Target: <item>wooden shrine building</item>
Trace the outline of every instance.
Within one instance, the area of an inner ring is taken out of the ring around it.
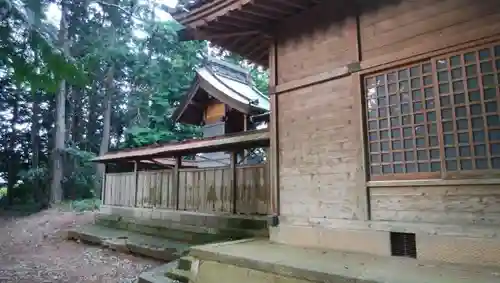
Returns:
[[[201,126],[204,138],[234,134],[257,129],[261,125],[266,123],[269,117],[270,103],[269,98],[254,87],[249,71],[238,66],[212,57],[207,57],[202,66],[196,70],[196,76],[180,105],[176,109],[172,116],[173,120],[180,123]],[[223,152],[197,154],[196,159],[198,167],[211,167],[229,165],[230,161],[230,154]],[[261,156],[250,151],[248,156],[240,155],[240,161],[246,164],[262,163]]]
[[[454,272],[444,267],[443,278],[462,278],[455,272],[475,265],[482,279],[478,282],[500,282],[495,272],[488,272],[478,266],[500,267],[500,4],[498,0],[322,0],[199,0],[178,8],[171,14],[186,28],[179,33],[186,40],[209,40],[213,43],[269,68],[270,76],[270,137],[271,201],[275,210],[270,229],[270,245],[260,250],[256,244],[235,243],[233,247],[203,248],[204,253],[192,251],[202,260],[211,261],[206,255],[208,249],[247,258],[253,249],[261,251],[259,262],[273,262],[262,254],[271,249],[275,251],[270,257],[279,261],[280,268],[267,269],[253,261],[244,267],[281,276],[291,276],[281,270],[301,267],[318,277],[293,276],[307,282],[341,282],[325,280],[324,273],[334,273],[374,282],[470,282],[457,280],[436,281],[431,267],[425,271],[416,266],[428,266],[429,262],[458,265]],[[366,254],[376,258],[364,267],[376,262],[387,269],[386,273],[349,271],[353,267],[347,258],[359,257],[343,255],[345,262],[330,262],[330,268],[319,274],[318,267],[325,265],[324,260],[313,267],[314,251],[310,250],[308,263],[291,263],[292,247],[324,249],[330,255],[337,251]],[[422,277],[420,281],[394,280],[405,276],[400,270],[408,270]],[[220,260],[241,267],[242,261]],[[238,282],[212,279],[198,282]],[[254,282],[276,282],[269,279]]]
[[[202,126],[203,137],[189,140],[110,152],[93,160],[107,165],[103,184],[100,217],[119,219],[118,227],[132,227],[140,232],[147,231],[154,235],[171,236],[178,234],[179,240],[190,242],[191,237],[213,239],[236,238],[269,234],[266,227],[267,216],[272,214],[270,201],[269,170],[267,161],[257,154],[252,154],[256,148],[265,153],[269,145],[269,132],[265,129],[257,129],[259,124],[265,123],[268,116],[270,103],[268,98],[253,87],[249,72],[240,67],[209,57],[197,71],[192,85],[172,117],[176,122]],[[250,223],[250,227],[240,227],[240,223]],[[111,165],[123,169],[113,171]],[[187,156],[196,158],[187,160]]]

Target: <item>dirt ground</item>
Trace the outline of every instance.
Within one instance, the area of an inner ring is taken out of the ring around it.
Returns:
[[[76,283],[107,282],[111,283],[120,282],[133,282],[138,274],[143,271],[157,266],[162,263],[156,261],[119,253],[93,246],[89,246],[64,239],[62,231],[67,228],[85,224],[93,221],[93,212],[82,213],[66,212],[59,209],[51,209],[26,217],[0,216],[0,282],[23,282],[30,283],[69,282]]]

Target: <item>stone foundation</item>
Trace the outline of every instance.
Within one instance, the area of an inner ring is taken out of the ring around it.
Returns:
[[[417,234],[416,239],[418,258],[422,260],[429,260],[449,262],[453,263],[476,264],[495,266],[500,266],[500,239],[496,238],[489,239],[479,238],[441,236],[421,235]]]
[[[277,243],[299,247],[329,249],[338,251],[355,252],[384,256],[391,256],[390,231],[384,231],[367,228],[355,230],[347,228],[329,228],[309,226],[292,225],[283,223],[276,227],[270,227],[270,241]],[[500,267],[500,237],[496,236],[483,237],[479,234],[475,237],[458,234],[454,236],[435,235],[423,232],[416,232],[417,260],[432,261],[462,264],[480,265]]]
[[[318,248],[335,250],[353,252],[369,253],[374,255],[387,256],[391,256],[390,241],[390,236],[389,232],[377,231],[368,231],[340,229],[327,229],[320,227],[310,227],[281,224],[279,226],[270,228],[270,240],[277,243],[301,247]]]
[[[219,243],[191,247],[189,254],[185,259],[191,261],[191,264],[179,264],[176,268],[168,272],[172,278],[178,279],[182,282],[215,283],[249,283],[253,282],[274,283],[295,283],[318,282],[346,283],[350,282],[367,283],[441,283],[445,282],[462,283],[482,282],[487,283],[500,282],[500,274],[497,268],[483,267],[470,265],[441,263],[398,257],[377,256],[359,253],[351,253],[320,249],[293,247],[289,245],[283,245],[261,240],[242,240],[238,241]]]
[[[96,223],[104,226],[138,232],[149,235],[164,237],[181,241],[189,242],[191,244],[200,244],[223,240],[238,239],[257,237],[268,237],[267,219],[263,217],[248,217],[225,215],[217,215],[155,209],[134,208],[103,206],[96,218]]]

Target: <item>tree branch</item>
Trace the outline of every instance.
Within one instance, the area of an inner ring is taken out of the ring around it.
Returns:
[[[101,5],[106,6],[113,7],[117,9],[122,11],[123,12],[128,15],[135,16],[133,15],[135,11],[129,11],[122,7],[116,4],[104,2],[102,1],[94,1]]]

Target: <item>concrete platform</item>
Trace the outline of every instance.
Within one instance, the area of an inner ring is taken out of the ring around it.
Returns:
[[[97,225],[88,225],[75,228],[67,231],[67,239],[78,240],[87,243],[99,245],[115,250],[123,252],[136,254],[161,260],[167,261],[171,261],[179,258],[183,255],[187,253],[190,245],[185,243],[159,237],[150,236],[134,232],[118,229],[109,228]]]
[[[223,241],[235,240],[247,238],[261,237],[265,238],[269,238],[269,231],[267,223],[269,217],[263,216],[249,216],[228,214],[224,215],[205,213],[160,209],[107,206],[101,206],[99,214],[96,217],[96,223],[112,228],[118,228],[150,235],[184,240],[188,238],[189,242],[195,244],[204,244],[222,240]]]
[[[170,270],[175,269],[178,265],[178,261],[173,261],[169,263],[161,266],[160,266],[149,271],[144,272],[140,274],[137,283],[180,283],[180,282],[173,279],[168,278],[166,275]]]
[[[378,283],[500,283],[500,269],[484,267],[426,262],[408,258],[374,256],[370,255],[301,248],[277,244],[264,240],[242,240],[238,241],[205,245],[192,247],[189,254],[200,261],[196,274],[191,274],[197,279],[193,280],[198,283],[247,283],[256,282],[263,283],[286,282],[303,283],[307,282],[358,283],[365,282]]]

